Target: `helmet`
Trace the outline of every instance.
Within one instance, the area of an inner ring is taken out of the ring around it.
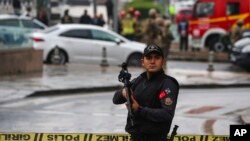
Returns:
[[[135,18],[136,17],[139,17],[141,14],[139,10],[136,10],[134,13]]]
[[[133,7],[129,7],[128,12],[128,13],[133,14],[135,10]]]
[[[237,25],[241,26],[245,23],[242,22],[244,21],[240,19],[237,21]]]
[[[155,15],[157,13],[156,9],[152,8],[149,10],[149,16]]]
[[[126,13],[125,10],[121,10],[119,14],[121,18],[122,17],[125,17]]]

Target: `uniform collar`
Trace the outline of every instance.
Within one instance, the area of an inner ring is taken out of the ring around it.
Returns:
[[[142,77],[145,79],[151,81],[149,80],[153,80],[162,74],[164,74],[164,70],[162,68],[160,71],[156,72],[152,75],[150,79],[147,78],[147,72],[146,71],[141,74],[141,78]]]

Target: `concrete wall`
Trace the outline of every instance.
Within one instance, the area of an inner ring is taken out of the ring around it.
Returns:
[[[27,49],[22,49],[4,50],[0,50],[0,76],[7,75],[13,75],[27,73],[38,72],[42,72],[43,65],[42,54],[43,56],[43,51],[41,50],[35,50],[31,48],[25,48]]]

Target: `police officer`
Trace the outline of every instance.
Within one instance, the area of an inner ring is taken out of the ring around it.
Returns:
[[[179,90],[179,85],[177,81],[172,77],[165,74],[162,67],[164,63],[164,56],[162,51],[160,47],[154,44],[150,44],[145,48],[142,60],[142,65],[146,71],[136,78],[131,81],[131,85],[132,97],[131,95],[132,103],[132,109],[134,113],[134,126],[131,125],[131,121],[129,117],[127,119],[127,123],[125,129],[131,136],[132,141],[166,141],[166,137],[169,132],[171,125],[175,112]],[[123,89],[116,91],[113,98],[113,104],[124,104],[127,100],[125,89]]]

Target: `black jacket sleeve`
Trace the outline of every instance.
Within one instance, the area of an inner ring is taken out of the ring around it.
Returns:
[[[126,102],[127,102],[126,97],[125,99],[122,95],[122,91],[123,87],[122,89],[116,91],[113,98],[113,103],[116,104],[122,104]],[[131,89],[133,89],[136,79],[133,79],[131,82]]]
[[[122,104],[126,102],[127,101],[126,98],[125,99],[122,95],[122,88],[121,90],[117,90],[114,95],[113,99],[113,103],[116,104]]]
[[[161,108],[156,108],[140,107],[136,114],[138,114],[142,117],[154,122],[171,122],[174,116],[179,90],[179,85],[177,81],[173,78],[172,78],[167,81],[165,81],[162,88],[161,87],[161,92],[159,95],[161,94],[161,96],[159,96],[159,100],[161,104]]]

